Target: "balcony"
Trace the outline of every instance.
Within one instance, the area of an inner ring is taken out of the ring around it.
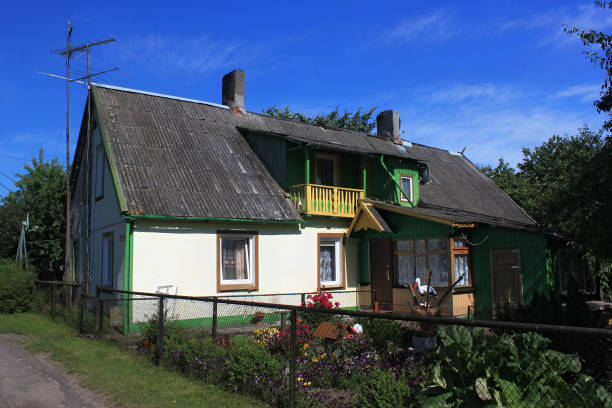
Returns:
[[[356,213],[359,199],[364,197],[364,190],[311,184],[300,184],[289,187],[289,192],[291,199],[299,212],[310,215],[318,215],[344,217],[352,218]]]

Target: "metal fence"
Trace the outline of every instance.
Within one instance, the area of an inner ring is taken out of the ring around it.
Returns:
[[[336,407],[367,406],[463,407],[612,407],[612,329],[577,327],[454,318],[402,313],[374,313],[356,310],[344,310],[333,293],[306,295],[300,305],[250,301],[242,298],[192,297],[153,293],[98,289],[95,301],[90,303],[97,312],[95,332],[100,336],[120,341],[154,362],[205,382],[217,384],[231,391],[253,394],[276,406],[331,406]]]

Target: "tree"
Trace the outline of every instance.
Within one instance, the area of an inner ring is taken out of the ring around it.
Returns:
[[[0,257],[14,258],[16,253],[21,223],[29,212],[30,230],[27,234],[29,261],[38,274],[50,271],[56,274],[53,278],[60,277],[60,267],[63,263],[63,246],[64,232],[62,227],[64,219],[65,178],[67,174],[56,158],[50,162],[45,161],[42,149],[38,158],[32,159],[31,165],[25,165],[25,174],[17,174],[16,191],[10,193],[2,199],[0,207]]]
[[[599,66],[605,73],[605,78],[601,90],[599,99],[593,102],[598,112],[606,112],[611,118],[604,122],[603,128],[607,130],[612,129],[612,64],[612,35],[590,29],[581,29],[577,27],[564,25],[564,31],[569,34],[575,34],[582,42],[585,47],[591,48],[583,52],[591,62]],[[612,9],[612,2],[598,1],[594,1],[595,6],[605,10],[607,8]]]
[[[341,115],[338,107],[328,114],[319,114],[314,117],[308,117],[305,113],[292,112],[287,105],[285,108],[280,108],[275,105],[262,111],[268,115],[313,125],[337,128],[347,129],[365,133],[372,133],[376,125],[372,121],[372,116],[376,108],[374,107],[364,113],[360,107],[355,113],[346,111]]]

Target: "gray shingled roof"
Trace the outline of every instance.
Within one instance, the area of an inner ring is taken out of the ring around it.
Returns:
[[[427,162],[430,172],[430,181],[424,185],[420,185],[419,193],[420,197],[419,208],[425,211],[435,211],[440,214],[447,213],[450,220],[461,222],[465,219],[472,220],[464,222],[480,222],[499,226],[502,219],[509,225],[535,226],[535,221],[494,183],[489,177],[484,174],[464,156],[460,154],[417,144],[413,144],[411,150],[414,155]]]
[[[99,114],[107,130],[114,159],[129,213],[166,216],[223,218],[282,221],[302,220],[295,208],[249,146],[236,127],[227,109],[209,105],[95,86],[94,99]]]
[[[375,136],[345,130],[324,128],[254,113],[233,114],[225,106],[105,86],[94,86],[94,98],[98,113],[103,116],[129,214],[287,221],[301,220],[299,214],[242,136],[241,129],[277,134],[291,140],[328,149],[368,155],[385,155],[406,158],[428,163],[431,175],[430,183],[420,186],[420,202],[417,211],[459,222],[477,222],[514,227],[532,227],[536,223],[495,184],[462,155],[417,144],[403,147]]]

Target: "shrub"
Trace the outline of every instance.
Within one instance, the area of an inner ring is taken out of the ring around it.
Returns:
[[[370,318],[358,319],[363,328],[363,335],[370,340],[375,348],[380,351],[387,350],[391,344],[401,344],[404,340],[406,332],[397,321],[384,319]]]
[[[412,388],[407,382],[404,376],[397,377],[392,372],[384,371],[379,368],[374,368],[369,374],[365,382],[362,383],[357,394],[358,406],[368,408],[386,408],[405,407],[410,406],[410,402],[412,398]]]
[[[7,259],[0,259],[0,313],[17,313],[29,311],[31,308],[32,296],[32,292],[34,281],[33,275],[25,271],[19,264]]]
[[[580,407],[612,407],[612,396],[603,387],[599,386],[589,377],[579,374],[581,365],[577,356],[565,354],[547,349],[550,341],[542,336],[534,333],[496,336],[478,328],[472,329],[458,326],[450,326],[439,331],[442,344],[437,351],[429,367],[429,375],[424,406],[469,407],[502,406],[511,408],[536,407],[541,406],[544,402],[549,406],[577,406],[578,401]],[[567,378],[575,378],[574,383],[567,382]]]
[[[188,338],[181,341],[176,341],[172,340],[164,345],[164,362],[171,365],[186,374],[212,382],[222,380],[225,374],[225,370],[229,356],[229,349],[224,347],[222,343],[210,337],[205,337],[201,339]]]
[[[283,368],[283,364],[262,345],[255,342],[251,336],[234,336],[230,341],[231,358],[228,364],[228,371],[229,383],[236,392],[242,388],[258,391],[270,390],[277,386],[280,381]]]
[[[178,343],[184,343],[188,338],[188,329],[184,327],[177,320],[169,320],[166,311],[166,315],[164,318],[164,344],[167,345],[171,342]],[[160,328],[159,321],[159,314],[155,312],[149,319],[142,332],[145,338],[152,346],[150,349],[150,355],[153,361],[157,361],[157,353],[156,346],[158,342],[158,337]]]

